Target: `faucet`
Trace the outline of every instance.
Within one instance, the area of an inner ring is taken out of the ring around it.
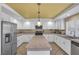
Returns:
[[[72,31],[69,33],[74,35],[73,36],[72,38],[76,37],[75,36],[75,30],[73,31]]]
[[[74,33],[73,37],[75,37],[75,30]]]

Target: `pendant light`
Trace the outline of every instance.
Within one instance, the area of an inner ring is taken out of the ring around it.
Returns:
[[[40,5],[42,4],[38,3],[37,2],[38,8],[38,19],[37,26],[42,26],[42,23],[40,21]]]

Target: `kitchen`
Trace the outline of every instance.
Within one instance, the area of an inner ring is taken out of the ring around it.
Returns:
[[[8,3],[6,4],[0,4],[0,55],[79,55],[79,26],[78,28],[79,24],[79,19],[78,21],[79,15],[79,4],[70,4],[66,3],[68,4],[63,3],[57,4],[58,3],[54,4],[52,3],[48,4],[50,3],[45,4],[37,3],[38,4],[34,3],[35,4],[28,3],[30,4],[24,3]]]

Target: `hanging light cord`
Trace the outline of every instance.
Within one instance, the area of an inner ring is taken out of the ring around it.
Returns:
[[[37,3],[38,7],[38,19],[40,22],[40,3]]]

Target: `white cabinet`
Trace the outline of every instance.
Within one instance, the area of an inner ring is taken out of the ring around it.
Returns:
[[[68,54],[71,54],[71,41],[67,39],[60,36],[54,36],[57,38],[55,40],[56,44]]]
[[[60,29],[65,29],[65,20],[63,18],[61,21]]]
[[[74,34],[75,30],[76,24],[75,26],[76,21],[74,20],[66,22],[66,35],[73,36],[74,36],[75,32]]]
[[[66,23],[66,35],[79,37],[79,14],[77,14],[72,17],[70,17],[66,20],[68,20]]]
[[[26,34],[24,35],[18,36],[17,39],[17,47],[19,47],[22,43],[26,42],[30,42],[30,41],[34,35],[35,34]]]
[[[57,21],[56,19],[54,26],[55,24],[55,29],[63,29],[61,30],[65,29],[65,23],[64,19],[58,19]]]
[[[52,34],[44,34],[45,38],[49,41],[47,42],[54,42],[54,35]]]
[[[71,41],[67,39],[63,38],[60,39],[62,39],[61,44],[62,49],[69,54],[71,54]]]
[[[76,20],[75,32],[75,36],[78,37],[79,37],[79,20]]]
[[[18,36],[17,39],[17,47],[19,47],[23,42],[22,43],[23,39],[22,38],[23,34],[22,36]]]

